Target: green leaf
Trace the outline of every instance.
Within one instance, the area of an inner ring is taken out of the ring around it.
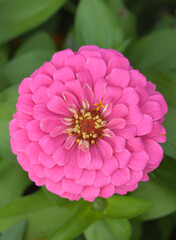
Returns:
[[[59,227],[63,225],[73,214],[70,210],[64,207],[59,207],[49,200],[41,190],[33,194],[13,201],[0,209],[0,233],[6,230],[18,222],[25,219],[28,223],[28,227],[25,236],[25,240],[31,240],[41,238],[46,238],[50,233],[54,231]]]
[[[74,215],[63,225],[50,235],[47,239],[48,240],[70,240],[78,236],[91,224],[102,217],[102,212],[100,211],[94,211],[92,208],[91,204],[87,202],[82,202],[84,203],[81,203]]]
[[[15,162],[10,162],[4,159],[3,158],[0,162],[0,197],[1,195],[0,202],[0,207],[1,207],[14,199],[21,196],[24,191],[26,188],[30,183],[30,181],[28,177],[26,172],[22,170],[22,168]]]
[[[176,188],[170,187],[166,185],[165,185],[157,179],[152,178],[150,181],[144,183],[140,183],[138,189],[130,194],[131,195],[139,198],[144,199],[147,201],[153,202],[155,205],[145,213],[138,217],[136,218],[139,220],[147,220],[159,218],[169,214],[175,211],[176,209]]]
[[[103,0],[81,0],[79,3],[77,10],[75,22],[75,34],[76,42],[80,48],[81,45],[88,45],[92,44],[97,45],[100,47],[109,48],[118,48],[123,42],[123,35],[121,30],[113,14]]]
[[[168,185],[172,187],[176,187],[176,176],[175,172],[176,168],[176,160],[169,157],[165,155],[163,160],[160,165],[158,169],[156,169],[153,173],[155,176],[157,178],[164,184]]]
[[[16,156],[12,153],[10,145],[10,141],[9,128],[9,121],[5,120],[0,120],[0,156],[1,156],[6,159],[13,160],[17,161],[16,160]]]
[[[131,239],[129,240],[142,240],[143,227],[143,223],[138,221],[133,221],[132,219],[131,224],[132,232]]]
[[[1,21],[0,30],[0,44],[1,44],[30,30],[39,25],[45,21],[55,13],[66,1],[67,0],[32,0],[28,1],[20,0],[1,0],[0,3],[0,23]]]
[[[28,77],[40,66],[46,61],[51,59],[52,55],[53,55],[54,51],[48,50],[36,50],[19,56],[13,59],[3,66],[0,70],[0,80],[2,80],[7,82],[10,84],[15,84],[20,82],[23,78]]]
[[[87,240],[94,240],[92,239],[101,240],[116,240],[114,239],[123,240],[129,240],[131,235],[131,227],[129,221],[125,219],[120,220],[114,219],[104,219],[97,221],[91,225],[87,230],[86,228],[85,235]]]
[[[53,41],[49,34],[45,32],[37,32],[31,36],[26,40],[24,42],[17,50],[15,54],[15,58],[16,57],[23,54],[37,50],[55,50],[55,46]]]
[[[168,112],[165,117],[165,122],[164,120],[163,124],[167,131],[167,141],[162,146],[164,150],[165,154],[173,158],[176,158],[176,130],[175,126],[176,112],[176,108],[169,106],[168,108]]]
[[[2,45],[4,46],[0,46],[0,67],[6,63],[8,59],[8,49],[6,45]]]
[[[111,9],[115,16],[119,26],[121,27],[123,33],[125,38],[129,38],[133,39],[136,38],[136,21],[135,17],[126,7],[123,1],[121,0],[106,0],[107,3]]]
[[[115,195],[107,199],[108,204],[107,205],[106,209],[104,211],[105,216],[109,217],[110,218],[118,218],[116,219],[123,218],[130,218],[134,217],[143,213],[153,206],[153,204],[149,201],[142,199],[130,196],[125,196]]]
[[[137,41],[126,51],[126,55],[130,60],[132,66],[138,69],[145,71],[158,71],[165,72],[176,68],[176,43],[175,45],[176,39],[176,29],[167,29],[159,31],[150,34],[144,37]]]
[[[21,222],[20,222],[9,229],[0,237],[0,240],[22,240],[24,235],[24,232],[26,227],[26,223],[27,222],[23,221]]]

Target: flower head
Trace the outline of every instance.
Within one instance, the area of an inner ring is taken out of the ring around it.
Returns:
[[[28,172],[29,178],[39,186],[45,185],[48,190],[70,200],[77,200],[81,198],[92,202],[98,196],[106,198],[111,196],[115,193],[124,194],[137,188],[139,182],[148,180],[148,173],[158,167],[163,157],[163,151],[159,143],[166,141],[166,131],[162,125],[167,109],[167,105],[162,95],[155,90],[155,85],[148,81],[138,70],[134,70],[130,65],[128,59],[118,52],[111,49],[102,49],[96,46],[83,46],[76,53],[69,49],[54,54],[51,61],[45,63],[30,76],[22,81],[19,87],[19,98],[16,106],[17,110],[10,124],[11,145],[13,153],[17,155],[17,160],[24,170]]]

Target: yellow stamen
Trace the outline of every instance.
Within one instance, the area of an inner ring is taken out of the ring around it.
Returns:
[[[73,136],[72,135],[71,131],[70,133],[68,133],[69,136]]]
[[[102,105],[102,103],[103,99],[101,99],[99,103],[95,103],[94,105],[96,106],[97,105],[98,106],[96,110],[99,111],[102,106],[104,108],[106,106]]]
[[[80,141],[80,139],[76,139],[76,142],[79,143]]]

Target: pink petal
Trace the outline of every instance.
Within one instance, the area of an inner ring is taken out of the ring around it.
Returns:
[[[124,129],[114,130],[114,131],[116,135],[120,135],[122,137],[126,139],[132,138],[136,136],[136,127],[134,126],[126,125]]]
[[[89,201],[91,202],[95,200],[95,198],[99,196],[100,189],[92,186],[87,186],[86,188],[85,186],[81,193],[81,195],[84,199],[85,200]]]
[[[138,104],[139,102],[139,97],[137,93],[134,89],[135,88],[129,87],[125,88],[124,88],[122,92],[122,95],[119,101],[119,103],[130,105]]]
[[[125,117],[128,113],[128,108],[123,104],[117,104],[119,105],[114,105],[112,109],[112,112],[108,118],[109,119],[111,120],[115,118],[121,118]]]
[[[126,195],[128,193],[126,192],[131,192],[135,190],[138,186],[138,184],[136,184],[132,186],[127,186],[125,185],[118,187],[115,188],[115,193],[122,195]]]
[[[20,152],[24,152],[25,148],[29,145],[30,142],[28,138],[27,131],[25,129],[21,129],[17,131],[13,134],[12,138],[15,140],[14,142],[16,150]]]
[[[103,100],[103,102],[108,103],[106,102],[110,102],[114,105],[117,104],[117,103],[121,96],[122,92],[121,88],[111,86],[107,86],[107,88],[106,88]]]
[[[39,121],[37,120],[32,120],[34,121],[30,121],[26,126],[27,133],[30,140],[33,141],[39,141],[42,136],[44,136],[44,132],[43,131],[42,132],[40,128]]]
[[[123,152],[116,153],[118,152],[114,153],[114,154],[116,157],[118,161],[119,168],[125,168],[127,167],[129,162],[131,158],[131,153],[126,149],[125,148]]]
[[[73,81],[66,82],[65,86],[67,91],[68,91],[74,95],[77,99],[79,103],[80,104],[81,104],[83,96],[82,91],[82,87],[79,81],[80,80],[71,80]]]
[[[67,105],[74,104],[78,107],[79,107],[78,101],[77,101],[76,97],[72,94],[68,92],[65,92],[65,90],[62,94],[63,97]]]
[[[64,190],[63,190],[61,182],[54,182],[48,179],[47,178],[46,185],[47,190],[55,194],[60,195],[64,193]]]
[[[149,101],[156,101],[160,106],[162,110],[164,116],[168,111],[168,107],[166,102],[163,96],[159,93],[154,95],[153,95],[148,98]]]
[[[56,68],[60,68],[64,66],[65,60],[67,57],[75,55],[74,54],[74,52],[70,49],[65,49],[67,50],[60,51],[54,54],[51,61]]]
[[[61,135],[63,132],[64,134],[64,132],[67,128],[64,124],[63,126],[59,126],[54,128],[50,133],[51,138],[52,137],[55,137]]]
[[[47,88],[43,86],[40,87],[36,90],[32,96],[32,100],[37,104],[47,103],[49,99],[47,95]]]
[[[146,89],[146,88],[138,86],[135,88],[135,90],[137,93],[139,97],[139,105],[140,105],[144,104],[147,99],[148,99],[148,95],[149,95]]]
[[[120,186],[126,183],[130,180],[130,172],[129,168],[125,168],[123,169],[119,169],[114,172],[111,179],[111,183],[115,185],[116,186]]]
[[[94,171],[84,170],[82,174],[79,179],[75,180],[75,183],[79,185],[84,187],[85,186],[89,186],[93,185],[96,175],[96,171]]]
[[[70,56],[65,59],[65,66],[67,66],[72,67],[70,68],[74,70],[74,72],[78,72],[82,70],[84,68],[86,60],[85,59],[82,55],[78,54],[75,55],[71,56]]]
[[[129,112],[127,117],[126,118],[126,123],[131,125],[135,124],[135,125],[142,121],[143,117],[143,115],[139,107],[137,106],[139,105],[130,105],[129,108]]]
[[[90,165],[91,161],[91,156],[90,151],[85,152],[79,149],[78,152],[77,158],[78,166],[83,169],[88,167]]]
[[[92,86],[92,78],[89,72],[89,71],[84,69],[84,70],[81,71],[76,74],[77,79],[79,80],[82,86],[87,83],[87,85],[88,83],[91,88]]]
[[[53,77],[56,82],[57,80],[63,82],[61,83],[66,83],[68,81],[75,79],[75,75],[73,71],[70,67],[64,67],[55,71]]]
[[[115,68],[111,71],[110,75],[107,76],[106,79],[108,83],[109,84],[119,87],[123,88],[127,87],[130,81],[130,76],[128,71],[121,69]]]
[[[104,77],[106,73],[106,65],[104,61],[100,58],[88,58],[86,63],[85,67],[90,73],[94,82],[95,82],[99,79]]]
[[[85,84],[83,87],[83,98],[87,100],[91,107],[92,107],[93,103],[93,100],[94,94],[92,90],[88,84]]]
[[[143,141],[140,137],[135,137],[137,138],[132,138],[127,140],[127,147],[130,151],[139,152],[143,151],[144,150],[144,146]]]
[[[129,66],[130,67],[128,59],[123,56],[115,56],[111,58],[108,64],[107,69],[107,74],[108,74],[113,70],[111,69],[118,68],[128,70],[129,70]]]
[[[143,170],[146,166],[149,160],[149,155],[144,151],[140,151],[142,152],[136,152],[132,154],[132,157],[128,165],[131,168],[135,170]]]
[[[21,153],[17,155],[17,160],[18,162],[25,171],[29,171],[30,169],[30,164],[29,160],[26,155],[25,153]]]
[[[144,114],[143,117],[142,121],[139,122],[136,126],[137,132],[136,132],[138,136],[146,135],[147,134],[151,132],[153,127],[153,121],[152,117],[151,117],[148,115]]]
[[[94,103],[99,103],[104,96],[107,83],[104,79],[99,79],[99,81],[98,79],[94,85]]]
[[[112,119],[112,120],[108,122],[107,127],[111,129],[123,129],[125,127],[126,123],[126,121],[124,119],[120,118],[115,118],[117,119]]]
[[[104,198],[108,198],[112,196],[113,194],[114,196],[114,193],[115,189],[113,184],[108,184],[110,185],[107,185],[102,188],[101,188],[99,196]]]
[[[41,138],[39,142],[39,144],[44,152],[48,155],[49,155],[53,154],[57,147],[59,147],[62,143],[63,145],[64,139],[65,141],[66,136],[64,135],[57,137],[53,138],[48,134],[47,134]]]
[[[104,108],[102,112],[104,118],[105,117],[106,117],[110,115],[112,111],[112,104],[111,103],[107,103]]]
[[[112,177],[104,175],[102,171],[100,170],[99,169],[96,173],[96,177],[94,182],[93,185],[95,187],[96,187],[100,188],[105,186],[109,184],[110,184],[111,178]]]
[[[71,179],[63,178],[62,183],[62,187],[65,192],[73,194],[80,194],[83,188],[84,187],[79,186]]]
[[[111,51],[109,50],[111,49],[99,49],[99,51],[101,54],[101,55],[106,63],[107,65],[108,63],[113,56],[117,55],[115,52]]]
[[[160,105],[156,102],[152,101],[148,101],[144,103],[141,107],[141,111],[146,114],[150,115],[153,119],[155,121],[163,117],[163,115]]]
[[[107,142],[101,139],[99,139],[98,144],[98,146],[103,154],[105,158],[109,159],[110,158],[111,158],[113,151],[113,150],[110,144]]]
[[[43,66],[43,70],[44,70],[46,74],[52,77],[53,77],[53,73],[54,73],[56,69],[52,63],[50,62],[45,62]]]
[[[89,170],[97,170],[102,168],[103,162],[103,161],[98,151],[97,150],[96,146],[90,146],[91,159],[91,163],[90,164],[87,168]]]
[[[93,57],[97,58],[95,57],[100,58],[101,58],[101,55],[98,51],[85,49],[86,50],[81,50],[80,53],[82,55],[87,59],[92,57],[95,58]]]
[[[30,85],[31,83],[32,78],[24,78],[22,82],[20,84],[18,90],[18,92],[20,95],[26,93],[31,93]]]
[[[103,136],[110,137],[114,137],[114,133],[110,130],[107,128],[103,130]]]
[[[130,73],[130,80],[131,78],[129,86],[134,87],[138,86],[145,87],[146,83],[146,77],[137,70],[132,70],[128,73]]]
[[[49,76],[42,74],[37,74],[31,81],[30,87],[33,93],[34,92],[41,86],[43,86],[47,87],[51,85],[53,81]]]
[[[41,164],[45,167],[47,168],[51,168],[55,166],[56,164],[51,155],[47,155],[43,152],[40,152],[39,157],[38,159]]]
[[[55,165],[57,166],[55,166],[52,168],[45,168],[44,173],[44,174],[46,178],[51,180],[55,182],[59,182],[63,177],[64,175],[63,168],[59,166]]]
[[[68,150],[72,147],[76,140],[76,136],[72,135],[73,136],[69,136],[67,137],[64,145],[67,150]]]
[[[28,114],[32,115],[33,111],[34,103],[32,100],[32,94],[23,94],[19,96],[18,99],[16,106],[18,111],[21,111],[27,114]]]
[[[146,151],[149,156],[149,164],[160,164],[160,163],[163,158],[163,150],[161,146],[159,144],[152,140],[148,139],[146,139],[145,141],[144,139],[145,149]]]
[[[63,99],[55,95],[48,101],[47,106],[47,108],[51,111],[58,114],[65,115],[69,115],[69,112],[66,106],[66,104]]]
[[[57,117],[46,117],[42,119],[41,118],[40,125],[41,130],[47,133],[50,133],[53,129],[61,124],[61,120]]]
[[[21,129],[18,127],[18,122],[17,118],[14,118],[10,121],[9,126],[10,136],[12,136],[14,132],[18,131],[19,130]]]
[[[111,146],[114,152],[122,152],[124,150],[126,143],[125,139],[123,137],[115,135],[113,138],[110,138],[108,139]]]
[[[115,156],[112,156],[111,158],[107,160],[108,159],[104,160],[104,161],[102,169],[101,169],[104,175],[107,176],[111,176],[114,171],[118,168],[118,164],[117,160]]]
[[[35,106],[34,105],[33,115],[34,119],[39,120],[40,120],[46,117],[58,117],[58,115],[48,110],[48,109],[45,104],[39,104]]]
[[[72,194],[64,192],[64,193],[60,195],[62,198],[66,198],[70,200],[71,201],[77,200],[75,201],[77,201],[82,197],[78,194]]]
[[[45,185],[46,181],[46,179],[44,178],[40,178],[36,176],[34,172],[29,172],[28,175],[30,179],[34,182],[36,182],[34,183],[38,186],[42,186]]]
[[[166,130],[161,124],[161,129],[160,134],[154,137],[153,136],[153,140],[155,140],[157,142],[162,143],[166,142]]]
[[[41,178],[45,177],[44,174],[44,167],[40,164],[30,164],[30,170],[31,170],[35,173],[37,177]]]
[[[25,128],[28,122],[32,121],[33,120],[32,116],[23,112],[19,111],[18,112],[18,119],[17,117],[18,121],[18,126],[21,128]]]
[[[53,158],[56,164],[60,166],[65,166],[69,160],[68,156],[68,152],[62,144],[61,146],[59,146],[56,150],[53,155]]]
[[[125,184],[128,186],[132,186],[141,181],[141,180],[143,176],[143,171],[140,171],[130,170],[131,178],[129,182]]]
[[[94,50],[99,50],[100,48],[98,46],[94,45],[85,45],[83,46],[82,46],[79,48],[78,53],[79,53],[83,50],[90,50],[88,51]],[[98,51],[96,51],[96,52],[97,52]]]
[[[61,94],[64,90],[64,84],[59,81],[55,81],[48,87],[47,92],[47,94],[49,98],[52,98],[54,95],[61,96]]]
[[[39,155],[41,152],[42,151],[38,143],[36,142],[32,142],[29,144],[28,145],[25,150],[25,153],[28,158],[30,162],[30,163],[35,164],[39,164]]]

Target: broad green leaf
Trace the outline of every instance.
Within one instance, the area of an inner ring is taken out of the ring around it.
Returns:
[[[132,39],[136,37],[136,21],[135,17],[126,7],[123,1],[121,0],[106,0],[106,1],[108,5],[111,9],[115,16],[119,26],[121,27],[123,33],[125,38],[130,38]]]
[[[121,30],[113,14],[105,3],[104,0],[81,0],[79,3],[77,10],[75,22],[75,34],[76,42],[80,48],[81,45],[93,45],[91,44],[98,45],[99,47],[110,48],[118,48],[123,42],[123,35]]]
[[[12,86],[7,88],[3,91],[0,94],[0,101],[1,111],[0,120],[11,120],[13,115],[16,111],[16,106],[18,94],[18,85],[14,85]]]
[[[0,120],[0,156],[1,156],[6,159],[13,160],[17,161],[16,160],[16,156],[12,153],[10,145],[10,141],[9,128],[9,121],[5,120]]]
[[[106,209],[104,211],[105,216],[109,217],[110,218],[118,218],[116,219],[125,218],[130,218],[134,217],[143,213],[152,207],[153,205],[151,202],[146,200],[130,196],[125,196],[115,195],[107,199],[108,204],[107,205]]]
[[[39,25],[43,22],[45,21],[57,11],[66,1],[67,0],[32,0],[28,1],[20,0],[1,0],[0,3],[0,23],[1,21],[0,30],[0,44],[1,44],[30,30]]]
[[[53,41],[48,33],[44,32],[37,32],[24,41],[24,42],[17,50],[15,54],[15,58],[16,57],[23,54],[37,50],[55,50],[55,46]]]
[[[7,62],[8,58],[8,49],[6,45],[2,45],[4,46],[0,46],[0,67]]]
[[[168,108],[168,112],[165,117],[165,122],[164,120],[163,124],[167,131],[167,140],[162,146],[164,150],[165,154],[173,158],[176,158],[176,129],[175,125],[176,113],[176,108],[169,106]]]
[[[30,183],[30,181],[28,177],[26,172],[22,170],[22,169],[19,165],[14,162],[10,162],[4,159],[3,158],[0,162],[0,207],[1,207],[9,202],[14,199],[21,196],[26,188]]]
[[[176,18],[174,17],[175,16],[167,13],[165,13],[162,18],[163,19],[159,19],[156,23],[153,30],[160,30],[166,28],[171,28],[175,26],[176,22]]]
[[[0,81],[2,80],[7,82],[10,84],[15,84],[20,82],[23,78],[28,77],[39,67],[46,61],[51,59],[52,55],[53,55],[54,51],[48,50],[36,50],[19,56],[13,59],[3,66],[0,70]]]
[[[150,181],[144,183],[140,183],[138,189],[130,194],[131,195],[139,198],[144,199],[147,201],[153,202],[155,205],[145,213],[138,217],[136,218],[139,220],[147,220],[159,218],[169,214],[175,211],[176,209],[176,188],[170,187],[164,184],[157,179],[151,178]]]
[[[156,177],[157,178],[164,184],[168,185],[172,187],[176,187],[176,173],[175,175],[176,167],[176,159],[171,158],[165,155],[164,158],[161,163],[158,169],[156,169],[153,173]]]
[[[63,225],[50,235],[47,239],[48,240],[71,240],[76,237],[80,235],[87,227],[95,221],[101,218],[102,216],[102,212],[100,211],[94,211],[92,208],[91,204],[87,202],[82,202],[84,203],[81,203],[74,215]]]
[[[17,199],[6,205],[0,209],[0,232],[5,231],[12,226],[22,220],[26,220],[28,224],[27,230],[25,236],[25,240],[34,240],[42,238],[46,238],[49,234],[67,222],[68,220],[73,214],[70,210],[64,207],[59,207],[49,200],[41,190],[35,193],[22,198]]]
[[[0,240],[23,240],[24,232],[26,227],[26,223],[27,222],[23,221],[21,222],[20,222],[9,229],[1,236],[0,235]]]
[[[117,239],[122,240],[129,240],[131,235],[131,227],[129,221],[125,219],[120,220],[114,219],[104,219],[97,221],[91,225],[87,230],[86,228],[85,235],[87,240],[94,240],[92,239],[101,240],[113,240]]]
[[[132,66],[140,70],[147,71],[158,71],[165,72],[176,68],[176,43],[175,45],[176,39],[176,29],[164,29],[166,30],[157,31],[146,36],[137,41],[126,51],[126,55],[129,59]]]
[[[142,240],[143,227],[143,223],[138,221],[132,221],[134,220],[130,221],[131,225],[132,231],[131,239],[129,240]]]

